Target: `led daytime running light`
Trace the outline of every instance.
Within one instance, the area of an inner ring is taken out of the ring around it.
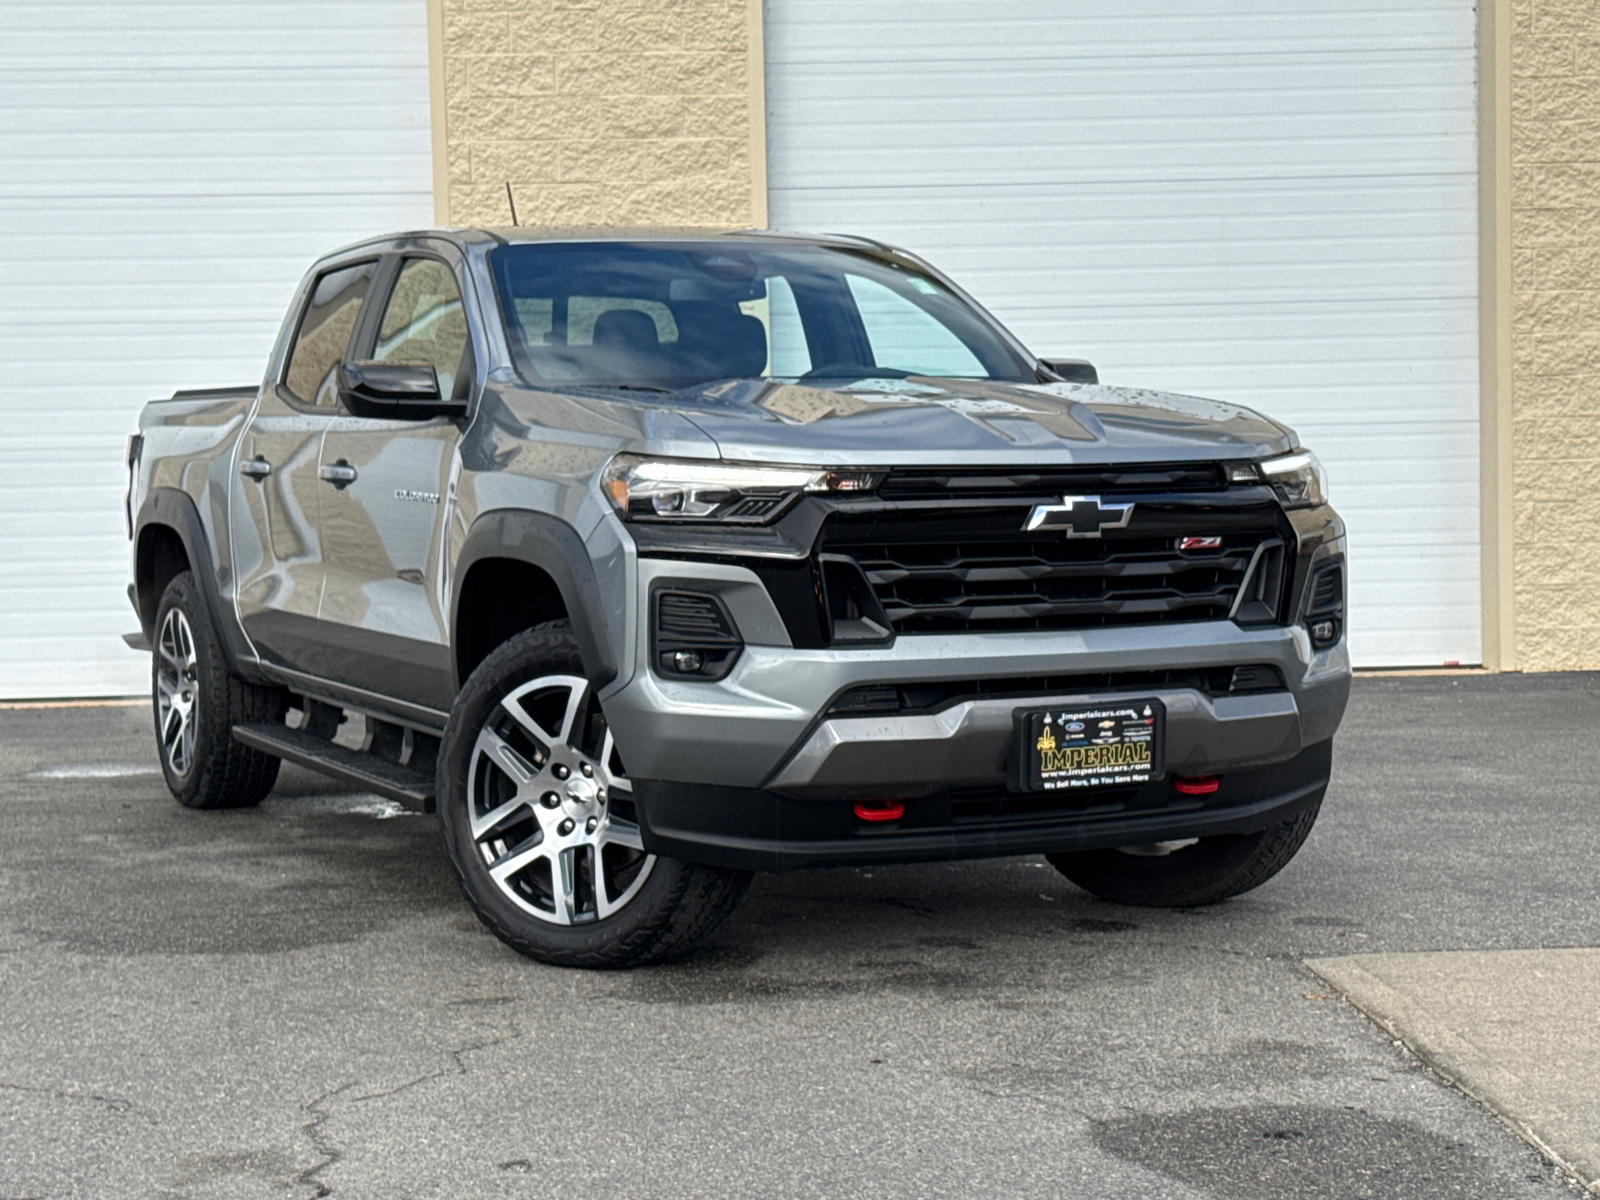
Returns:
[[[1258,466],[1262,477],[1277,493],[1284,506],[1291,509],[1313,507],[1327,503],[1327,479],[1325,471],[1314,453],[1303,449],[1281,457],[1260,462]]]

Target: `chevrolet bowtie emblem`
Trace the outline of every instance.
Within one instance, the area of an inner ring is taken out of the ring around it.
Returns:
[[[1099,538],[1106,529],[1120,529],[1128,526],[1135,504],[1102,503],[1099,496],[1070,496],[1063,496],[1061,505],[1037,505],[1031,511],[1024,527],[1024,531],[1049,530],[1062,530],[1067,538]]]

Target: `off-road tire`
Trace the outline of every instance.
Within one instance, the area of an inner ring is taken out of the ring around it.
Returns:
[[[680,956],[709,934],[733,911],[752,879],[752,874],[658,857],[637,893],[612,915],[582,923],[556,924],[530,915],[510,899],[492,877],[472,830],[468,774],[478,737],[503,700],[521,686],[546,677],[583,677],[582,657],[568,622],[559,620],[519,634],[499,646],[472,672],[455,703],[444,737],[437,773],[437,811],[444,845],[466,899],[485,926],[506,945],[532,959],[557,966],[599,969],[629,968]]]
[[[1289,820],[1253,834],[1212,836],[1164,855],[1137,855],[1116,848],[1047,855],[1048,860],[1074,884],[1107,901],[1134,906],[1187,908],[1213,904],[1259,887],[1283,869],[1306,841],[1320,810],[1320,800]]]
[[[282,721],[288,700],[283,690],[253,684],[229,673],[205,601],[191,572],[184,571],[169,581],[158,605],[155,624],[156,643],[152,653],[152,704],[159,760],[170,792],[183,806],[198,809],[242,808],[256,805],[273,789],[281,760],[235,742],[231,734],[234,724]],[[180,612],[192,641],[195,697],[191,717],[194,724],[192,750],[186,770],[176,770],[163,737],[160,691],[163,663],[161,635],[173,610]]]

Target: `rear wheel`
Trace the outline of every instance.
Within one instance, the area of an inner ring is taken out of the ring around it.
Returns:
[[[626,967],[680,955],[729,915],[751,880],[749,873],[699,866],[645,852],[628,781],[611,731],[585,676],[576,642],[565,622],[520,634],[501,646],[476,669],[461,693],[446,732],[439,772],[438,809],[445,845],[468,901],[486,926],[508,945],[531,958],[563,966]]]
[[[191,572],[182,572],[170,581],[158,605],[152,667],[152,704],[161,765],[171,793],[183,805],[201,810],[255,806],[272,790],[281,761],[232,741],[234,724],[282,721],[287,699],[280,690],[254,685],[228,672],[202,596]]]
[[[1048,860],[1074,884],[1105,900],[1126,905],[1161,907],[1196,907],[1218,902],[1257,888],[1282,870],[1304,843],[1318,815],[1320,802],[1285,822],[1249,835],[1231,835],[1048,855]]]

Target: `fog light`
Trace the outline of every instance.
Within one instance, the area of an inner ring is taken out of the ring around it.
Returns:
[[[1335,639],[1336,629],[1335,622],[1328,620],[1322,620],[1312,624],[1310,630],[1313,641],[1319,644],[1331,643]]]
[[[676,670],[683,673],[695,673],[700,671],[703,664],[703,660],[698,652],[690,650],[680,650],[673,653],[673,664]]]

